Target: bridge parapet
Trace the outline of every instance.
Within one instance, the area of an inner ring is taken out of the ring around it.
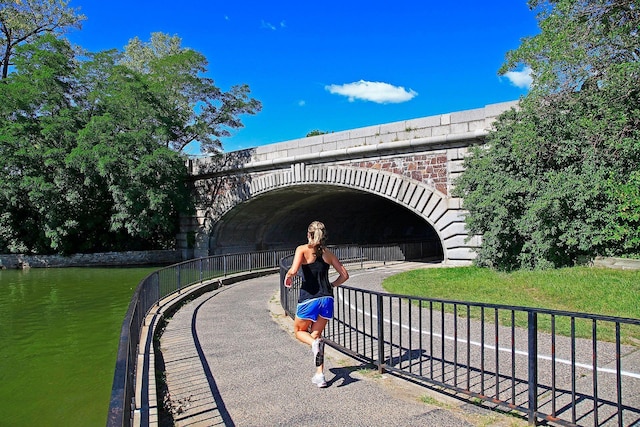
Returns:
[[[491,104],[481,108],[426,117],[302,138],[226,153],[222,155],[195,159],[191,163],[191,174],[196,176],[230,172],[239,168],[245,171],[266,170],[298,163],[323,163],[342,160],[359,159],[387,154],[420,151],[431,151],[453,146],[467,146],[474,142],[480,142],[486,135],[499,114],[517,105],[517,101]]]

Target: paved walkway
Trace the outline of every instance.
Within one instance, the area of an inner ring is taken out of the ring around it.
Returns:
[[[389,375],[378,375],[376,371],[366,370],[359,362],[327,347],[325,370],[328,387],[320,390],[310,382],[315,369],[309,347],[296,340],[292,332],[292,321],[284,315],[279,303],[277,274],[237,283],[203,295],[183,306],[168,323],[160,341],[168,389],[176,426],[291,426],[295,425],[314,426],[342,425],[347,426],[399,426],[416,425],[439,426],[510,426],[527,425],[523,420],[493,412],[430,391]],[[379,287],[384,278],[416,265],[404,264],[352,272],[348,284],[354,286]]]

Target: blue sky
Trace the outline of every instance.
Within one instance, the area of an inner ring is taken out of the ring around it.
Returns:
[[[115,48],[121,50],[134,36],[146,42],[154,31],[180,36],[183,46],[203,53],[209,61],[208,75],[223,91],[243,82],[251,87],[251,96],[263,102],[263,110],[255,116],[242,116],[244,127],[223,140],[224,151],[230,151],[299,138],[314,130],[332,132],[481,107],[493,103],[514,100],[527,93],[526,73],[516,73],[507,77],[498,76],[497,71],[504,61],[506,52],[519,46],[522,38],[538,34],[537,23],[525,0],[459,0],[454,2],[425,0],[366,1],[352,0],[313,2],[304,1],[212,0],[153,1],[149,0],[71,0],[69,4],[87,17],[81,30],[67,34],[72,42],[94,52]]]

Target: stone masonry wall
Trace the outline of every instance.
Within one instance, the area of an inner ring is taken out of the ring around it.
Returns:
[[[437,154],[415,154],[402,157],[398,157],[387,159],[378,159],[349,163],[353,166],[369,169],[376,169],[401,175],[426,184],[445,194],[448,194],[447,177],[447,155],[442,153]]]
[[[112,266],[157,265],[167,265],[183,261],[181,251],[169,250],[160,250],[158,251],[137,251],[84,254],[76,254],[68,256],[56,255],[38,255],[8,254],[0,255],[0,269],[5,269],[26,268],[31,267],[36,268],[59,267],[89,267]]]
[[[436,146],[449,143],[459,137],[469,138],[470,135],[484,136],[487,130],[491,128],[497,116],[506,110],[517,105],[516,101],[488,105],[480,108],[378,125],[326,134],[256,147],[249,155],[250,159],[241,159],[239,163],[262,163],[267,164],[287,158],[295,161],[307,161],[315,155],[344,150],[343,153],[350,156],[357,156],[365,152],[368,146],[386,150],[393,150],[396,146],[401,147],[405,141],[423,141],[428,145]],[[297,156],[303,159],[296,160]]]
[[[208,177],[217,176],[247,176],[289,167],[296,164],[328,164],[360,166],[364,168],[376,168],[405,176],[425,183],[446,194],[450,194],[454,178],[463,170],[462,163],[470,144],[481,142],[498,115],[508,109],[517,106],[517,101],[488,105],[482,108],[390,123],[287,141],[224,154],[216,156],[193,159],[189,162],[190,173],[194,176]]]

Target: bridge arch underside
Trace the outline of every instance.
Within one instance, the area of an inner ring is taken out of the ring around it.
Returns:
[[[443,250],[441,242],[435,230],[427,221],[408,209],[384,197],[356,189],[333,185],[306,184],[289,186],[272,190],[253,197],[235,206],[215,222],[210,234],[209,253],[216,254],[269,249],[292,248],[306,241],[306,230],[311,221],[318,220],[324,222],[329,233],[328,240],[329,245],[350,244],[364,245],[423,241],[428,242],[424,255],[426,259],[443,260]]]

